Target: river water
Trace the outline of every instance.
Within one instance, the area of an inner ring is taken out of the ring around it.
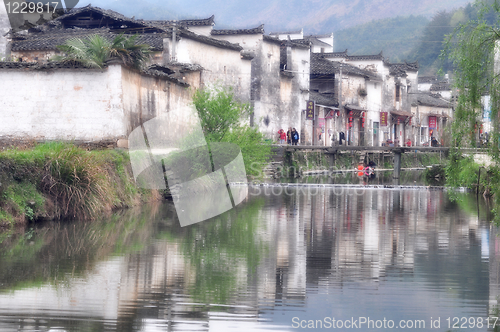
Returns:
[[[500,241],[497,228],[490,224],[487,203],[469,194],[454,194],[456,200],[451,201],[448,193],[440,190],[418,189],[297,186],[254,186],[249,188],[248,199],[237,208],[211,220],[180,228],[172,203],[162,203],[119,212],[93,222],[48,223],[17,234],[0,234],[0,331],[264,331],[331,330],[386,331],[399,328],[415,331],[487,331],[500,324],[497,306],[500,293]]]

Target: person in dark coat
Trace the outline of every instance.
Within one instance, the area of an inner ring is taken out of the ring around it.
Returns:
[[[295,128],[293,128],[292,131],[292,145],[297,145],[299,140],[299,134]]]

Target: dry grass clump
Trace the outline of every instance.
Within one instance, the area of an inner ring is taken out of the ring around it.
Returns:
[[[11,224],[22,220],[26,221],[42,218],[72,218],[85,219],[92,218],[100,213],[136,204],[141,200],[141,194],[157,197],[149,192],[140,192],[130,174],[128,156],[126,152],[114,150],[92,151],[87,151],[71,144],[57,143],[46,143],[35,146],[33,149],[21,150],[16,149],[0,152],[0,223]]]

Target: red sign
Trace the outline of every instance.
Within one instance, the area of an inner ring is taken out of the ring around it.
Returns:
[[[428,118],[429,124],[429,128],[431,129],[435,129],[437,124],[437,120],[436,116],[429,116]]]
[[[314,105],[315,107],[314,101],[308,100],[306,106],[306,120],[313,120],[314,118]]]
[[[387,122],[388,112],[380,112],[380,126],[387,126]]]

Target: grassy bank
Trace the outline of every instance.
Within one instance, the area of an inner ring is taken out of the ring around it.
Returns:
[[[148,190],[142,191],[136,187],[129,168],[128,152],[118,150],[104,150],[88,151],[70,144],[60,143],[44,143],[29,149],[10,149],[0,152],[0,226],[5,227],[22,224],[40,219],[53,219],[70,218],[85,219],[92,218],[101,213],[137,204],[141,202],[158,198],[158,192]]]

